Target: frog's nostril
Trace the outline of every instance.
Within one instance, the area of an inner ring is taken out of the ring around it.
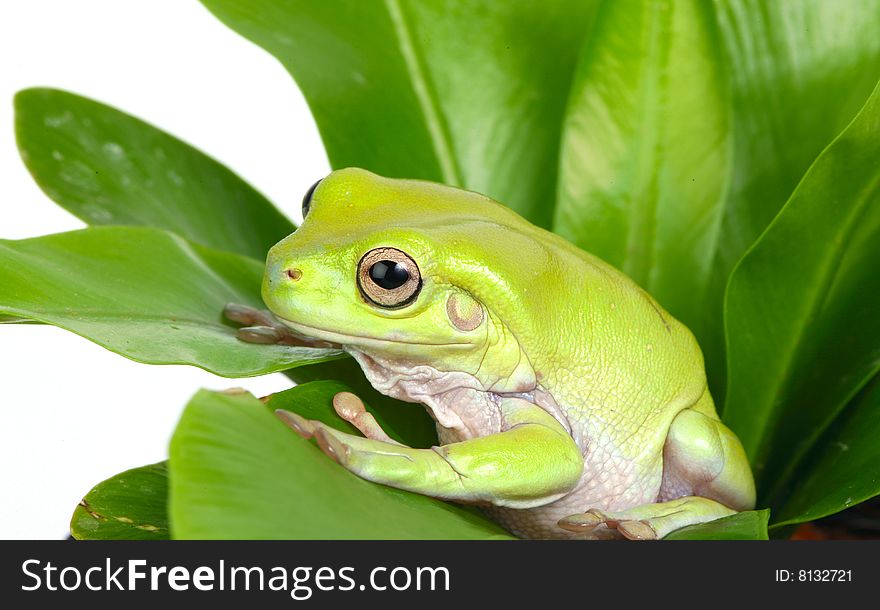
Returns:
[[[297,268],[290,268],[285,271],[286,276],[292,281],[298,281],[302,276],[302,271]]]

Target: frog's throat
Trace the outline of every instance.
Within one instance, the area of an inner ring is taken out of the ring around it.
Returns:
[[[503,397],[514,396],[531,402],[550,412],[570,433],[571,427],[563,411],[557,404],[550,393],[536,386],[525,392],[498,392],[487,390],[474,375],[460,371],[441,371],[426,365],[414,365],[388,360],[376,355],[369,355],[358,349],[347,346],[343,348],[357,361],[371,385],[382,394],[404,401],[423,404],[438,424],[441,444],[485,436],[502,431],[500,402]]]

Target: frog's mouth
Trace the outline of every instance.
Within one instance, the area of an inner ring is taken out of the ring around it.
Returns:
[[[293,321],[276,315],[279,320],[296,334],[309,341],[320,340],[330,343],[337,348],[347,345],[356,345],[380,347],[382,345],[407,345],[430,346],[456,346],[469,347],[473,344],[466,342],[428,342],[421,340],[408,340],[401,338],[378,337],[367,335],[342,333],[315,326]]]

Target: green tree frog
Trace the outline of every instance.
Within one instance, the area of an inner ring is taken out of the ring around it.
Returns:
[[[286,411],[278,415],[302,436],[315,438],[324,452],[356,475],[374,482],[446,500],[481,505],[490,516],[518,537],[658,539],[681,527],[717,519],[754,506],[756,489],[740,440],[719,420],[707,386],[702,355],[693,334],[623,273],[483,195],[430,182],[384,178],[353,167],[331,173],[312,188],[303,201],[304,224],[269,251],[262,291],[263,299],[277,321],[252,310],[233,308],[229,316],[252,325],[239,335],[251,341],[284,341],[294,336],[341,346],[357,361],[371,384],[381,393],[425,406],[436,422],[440,445],[426,449],[406,447],[390,439],[354,395],[336,395],[335,409],[364,435],[350,435]]]

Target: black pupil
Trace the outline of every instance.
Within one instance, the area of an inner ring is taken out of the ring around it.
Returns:
[[[303,218],[305,218],[309,211],[312,197],[314,192],[321,180],[318,180],[308,189],[303,198],[302,203],[302,210]]]
[[[385,260],[375,263],[370,267],[369,274],[374,283],[382,288],[390,290],[398,288],[404,284],[410,278],[409,273],[405,266],[390,260]]]

